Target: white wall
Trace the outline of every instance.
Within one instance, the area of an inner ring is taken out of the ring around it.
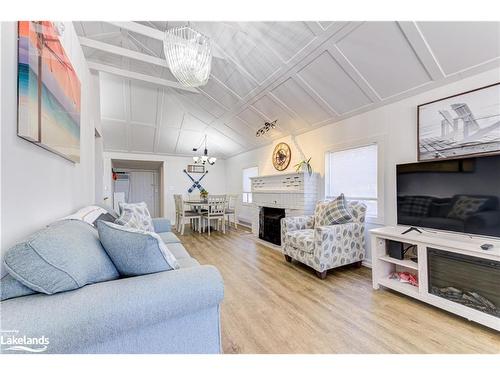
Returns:
[[[91,119],[93,108],[89,100],[91,96],[90,74],[75,32],[71,22],[65,23],[65,32],[62,38],[63,45],[77,73],[81,83],[81,163],[74,164],[57,155],[18,137],[17,132],[17,22],[1,22],[1,31],[1,163],[2,188],[1,201],[1,249],[2,253],[15,243],[58,218],[68,215],[83,206],[94,202],[94,131]]]
[[[320,174],[322,181],[320,185],[324,192],[324,160],[325,152],[335,147],[347,145],[363,144],[366,140],[377,139],[382,140],[383,163],[380,167],[383,174],[384,221],[385,225],[394,225],[396,221],[396,211],[395,164],[417,161],[417,150],[416,109],[417,105],[500,81],[500,69],[497,68],[429,91],[347,119],[342,121],[319,128],[295,137],[295,141],[302,150],[307,158],[312,157],[311,161],[314,171]],[[241,154],[226,160],[227,187],[229,191],[241,192],[242,186],[241,172],[243,168],[251,166],[258,166],[260,175],[280,173],[273,168],[271,158],[273,148],[276,143],[283,141],[290,145],[292,152],[292,160],[286,172],[293,171],[293,165],[301,160],[301,155],[291,137],[287,137],[278,140],[272,145]],[[239,207],[240,217],[247,219],[251,217],[248,207]]]
[[[112,185],[111,159],[151,161],[163,161],[164,211],[164,216],[175,222],[175,210],[173,194],[179,194],[188,195],[187,189],[194,183],[182,172],[187,168],[187,164],[192,164],[192,158],[186,157],[167,156],[146,154],[122,153],[112,152],[104,152],[104,196],[112,197],[111,189]],[[214,166],[207,166],[208,173],[200,183],[210,194],[222,194],[231,193],[226,188],[226,169],[225,160],[218,159]],[[191,195],[199,199],[199,190],[195,189]],[[196,181],[202,174],[192,174]],[[107,199],[108,205],[112,207],[112,199]]]

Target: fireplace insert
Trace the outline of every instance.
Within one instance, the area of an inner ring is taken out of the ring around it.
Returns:
[[[500,318],[500,262],[481,258],[454,253],[432,248],[427,248],[428,260],[428,287],[430,293],[449,300],[483,312]]]
[[[272,243],[276,245],[281,246],[281,219],[285,217],[285,210],[280,208],[265,207],[261,207],[259,215],[259,238]]]

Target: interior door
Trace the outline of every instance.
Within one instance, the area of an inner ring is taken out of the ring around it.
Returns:
[[[154,171],[130,171],[130,190],[128,202],[133,203],[144,201],[146,203],[152,217],[159,217],[159,198],[158,173]]]

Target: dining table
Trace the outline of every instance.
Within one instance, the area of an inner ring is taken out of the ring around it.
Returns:
[[[208,210],[210,204],[205,200],[194,200],[190,199],[192,200],[184,200],[184,205],[188,205],[192,207],[192,208],[200,213],[204,210]]]

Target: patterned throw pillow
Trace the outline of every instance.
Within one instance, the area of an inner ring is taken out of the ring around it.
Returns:
[[[315,226],[323,226],[328,225],[343,224],[352,221],[352,216],[347,206],[347,202],[345,199],[344,194],[342,194],[336,198],[332,201],[326,202],[319,202],[316,207],[315,214]]]
[[[484,198],[471,197],[467,196],[460,196],[456,201],[453,206],[448,215],[448,218],[458,219],[460,220],[464,220],[471,215],[479,211],[482,205],[488,200]]]
[[[145,202],[138,203],[120,203],[121,215],[115,222],[116,223],[128,227],[146,231],[150,232],[154,232],[154,228],[150,213]]]

